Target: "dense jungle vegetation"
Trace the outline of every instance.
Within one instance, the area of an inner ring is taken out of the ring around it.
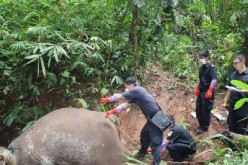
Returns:
[[[0,70],[1,74],[0,81],[0,105],[1,131],[6,133],[8,129],[14,134],[20,133],[24,128],[43,115],[56,108],[67,106],[91,108],[98,102],[100,96],[118,89],[127,76],[134,75],[141,79],[145,79],[144,69],[149,65],[156,65],[183,79],[190,87],[197,80],[198,66],[198,52],[207,48],[211,53],[212,60],[218,69],[218,88],[222,88],[233,68],[231,64],[231,58],[234,53],[241,53],[248,54],[248,0],[186,0],[182,1],[176,0],[0,0]]]

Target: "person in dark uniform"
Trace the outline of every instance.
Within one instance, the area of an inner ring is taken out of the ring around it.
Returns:
[[[138,153],[137,158],[141,160],[142,160],[147,153],[147,150],[149,146],[151,146],[153,158],[153,165],[159,165],[161,161],[161,154],[160,152],[161,146],[163,139],[163,133],[158,127],[153,124],[150,120],[156,113],[160,111],[160,109],[154,98],[147,92],[144,88],[137,85],[137,81],[134,77],[130,77],[125,80],[125,84],[124,84],[127,91],[125,93],[121,94],[115,94],[109,97],[101,98],[100,100],[100,104],[108,103],[113,102],[119,101],[120,99],[124,99],[128,101],[119,105],[115,108],[111,110],[107,111],[105,117],[118,113],[126,109],[130,104],[134,103],[140,108],[142,112],[148,120],[147,121],[141,132],[140,137],[141,147]]]
[[[175,124],[174,117],[170,115],[167,115],[168,117],[172,122],[171,126],[169,128],[170,130],[167,137],[167,144],[166,148],[168,151],[170,155],[174,162],[175,161],[179,162],[183,161],[188,158],[188,157],[196,152],[196,145],[194,140],[190,133],[185,129],[182,127]]]
[[[247,98],[248,96],[248,95],[247,91],[243,90],[239,92],[227,90],[222,107],[223,109],[228,107],[228,101],[230,100],[228,111],[229,112],[227,121],[228,127],[230,131],[235,133],[248,135],[247,124],[248,126],[248,102],[244,102],[246,103],[240,108],[236,110],[234,110],[234,106],[237,101],[243,98]],[[246,60],[244,55],[242,54],[236,54],[233,58],[233,65],[236,70],[236,71],[232,73],[229,79],[229,86],[232,86],[230,82],[232,80],[238,80],[247,84],[248,84],[248,70],[246,67],[245,62]]]
[[[199,127],[195,130],[199,133],[201,133],[207,131],[210,124],[210,113],[213,108],[214,102],[214,89],[216,85],[217,79],[217,73],[215,65],[210,61],[210,55],[209,51],[205,50],[201,52],[200,51],[199,57],[202,64],[199,71],[199,79],[196,87],[194,91],[194,95],[197,96],[196,105],[196,116],[198,120],[199,124]]]

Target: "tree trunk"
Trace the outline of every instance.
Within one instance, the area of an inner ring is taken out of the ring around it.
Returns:
[[[137,5],[135,5],[132,12],[132,19],[131,26],[131,30],[129,34],[129,42],[132,46],[133,44],[133,49],[135,57],[135,64],[136,68],[139,68],[139,48],[137,34],[138,19],[139,17],[139,9]]]
[[[244,39],[242,53],[245,55],[246,59],[246,66],[248,66],[248,33],[245,33],[244,35]]]

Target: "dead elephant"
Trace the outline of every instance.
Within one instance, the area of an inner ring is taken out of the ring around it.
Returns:
[[[122,146],[116,129],[111,122],[104,118],[104,114],[102,113],[91,111],[84,109],[68,108],[64,108],[52,112],[42,117],[32,126],[25,132],[18,137],[9,145],[8,149],[0,147],[0,157],[2,157],[2,163],[4,162],[9,165],[118,165],[123,163]]]

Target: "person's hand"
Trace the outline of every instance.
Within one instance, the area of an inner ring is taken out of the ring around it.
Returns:
[[[108,97],[104,98],[101,98],[100,100],[100,104],[107,104],[111,102],[110,98]]]
[[[212,87],[210,87],[207,92],[205,96],[206,99],[208,100],[212,98],[213,96],[213,92],[214,88]]]
[[[248,90],[243,90],[245,89],[241,90],[242,93],[248,93]]]
[[[199,95],[200,90],[199,85],[197,85],[194,90],[194,95],[197,96]]]
[[[108,118],[110,115],[118,113],[118,111],[115,107],[114,109],[110,110],[105,113],[105,118]]]
[[[221,107],[222,110],[226,109],[228,106],[228,104],[227,103],[223,103]]]

